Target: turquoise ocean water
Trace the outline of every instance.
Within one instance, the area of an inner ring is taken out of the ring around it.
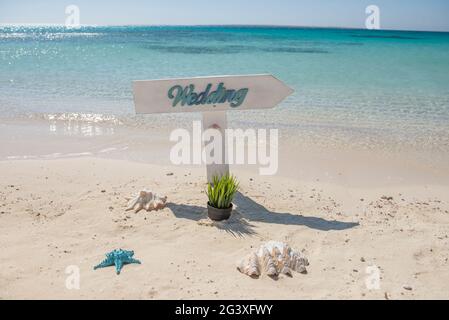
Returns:
[[[79,28],[2,26],[0,30],[0,119],[44,117],[49,114],[94,113],[104,117],[125,120],[133,117],[131,80],[214,75],[271,73],[295,89],[295,93],[273,111],[233,113],[230,117],[233,122],[248,125],[283,127],[301,132],[363,136],[370,141],[388,138],[397,141],[449,149],[449,33],[381,31],[342,29],[289,28],[271,27],[153,27],[83,27]]]

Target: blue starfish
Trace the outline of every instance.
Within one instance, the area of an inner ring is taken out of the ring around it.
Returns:
[[[111,266],[115,266],[117,274],[120,274],[123,265],[133,263],[140,264],[142,263],[138,260],[133,258],[134,254],[134,251],[128,251],[120,249],[119,249],[106,254],[106,259],[103,261],[98,265],[94,267],[94,270]]]

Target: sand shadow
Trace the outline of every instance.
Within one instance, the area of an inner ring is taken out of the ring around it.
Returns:
[[[203,207],[193,205],[189,205],[172,203],[167,203],[166,207],[171,210],[174,215],[178,218],[196,221],[197,222],[205,217],[203,215],[205,208]]]
[[[234,200],[238,207],[238,209],[243,215],[246,218],[250,221],[254,221],[268,223],[288,225],[292,225],[305,226],[309,228],[324,231],[330,231],[334,230],[339,231],[349,229],[360,225],[359,223],[338,221],[334,220],[327,220],[322,218],[291,214],[292,213],[283,213],[270,211],[250,198],[238,192]]]
[[[233,212],[232,218],[227,221],[221,222],[211,222],[207,225],[212,226],[231,234],[236,237],[242,237],[246,235],[255,235],[254,226],[250,223],[251,221],[267,223],[289,225],[305,226],[312,229],[323,231],[341,231],[359,226],[358,222],[345,222],[333,220],[327,220],[322,218],[299,215],[288,213],[274,212],[269,210],[252,199],[238,192],[235,197],[234,202],[239,208]],[[198,223],[202,220],[207,218],[207,208],[198,206],[182,204],[168,203],[167,206],[177,218],[192,220]]]
[[[231,217],[228,221],[220,222],[215,222],[209,221],[206,225],[212,227],[216,227],[217,229],[225,231],[235,237],[240,237],[257,234],[253,229],[255,227],[249,223],[246,219],[244,219],[240,213],[234,210]],[[177,204],[173,203],[168,203],[166,207],[171,210],[174,215],[178,218],[192,220],[198,223],[202,220],[207,218],[207,208],[194,205]]]

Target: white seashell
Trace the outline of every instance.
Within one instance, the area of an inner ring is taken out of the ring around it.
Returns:
[[[237,267],[239,271],[251,277],[256,277],[260,276],[260,272],[258,264],[258,258],[255,252],[249,255],[245,258],[240,261]]]
[[[285,266],[284,266],[281,271],[282,274],[286,275],[291,277],[292,275],[292,271],[289,267]]]
[[[300,253],[295,251],[285,243],[280,242],[270,241],[265,244],[260,246],[260,248],[239,261],[237,264],[237,269],[242,273],[252,277],[258,276],[264,273],[269,276],[276,277],[281,274],[292,276],[292,271],[303,273],[307,272],[306,268],[309,264],[307,258]]]
[[[135,210],[136,213],[144,209],[147,211],[159,210],[164,208],[166,204],[167,198],[166,196],[162,197],[151,191],[147,190],[142,190],[144,191],[140,191],[139,195],[134,198],[128,202],[128,205],[126,211]]]
[[[261,265],[261,269],[265,271],[267,275],[272,276],[276,276],[279,274],[278,273],[274,259],[276,259],[273,254],[273,252],[269,252],[267,248],[263,248],[262,252],[262,256],[258,257],[260,258],[262,263]]]

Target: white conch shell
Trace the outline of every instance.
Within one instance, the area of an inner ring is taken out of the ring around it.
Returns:
[[[151,191],[147,190],[142,190],[144,191],[140,191],[139,195],[129,201],[126,211],[135,210],[136,213],[143,209],[147,211],[159,210],[164,208],[166,204],[167,199],[166,195],[162,197]]]
[[[257,277],[260,275],[260,271],[258,258],[257,253],[253,252],[247,256],[240,261],[237,266],[237,269],[241,272],[251,277]]]
[[[271,241],[261,246],[258,250],[254,251],[237,263],[237,269],[242,273],[252,277],[257,277],[264,273],[272,277],[276,277],[281,274],[292,276],[292,270],[301,273],[307,273],[306,266],[309,265],[308,260],[300,253],[295,251],[285,243],[279,242]]]

